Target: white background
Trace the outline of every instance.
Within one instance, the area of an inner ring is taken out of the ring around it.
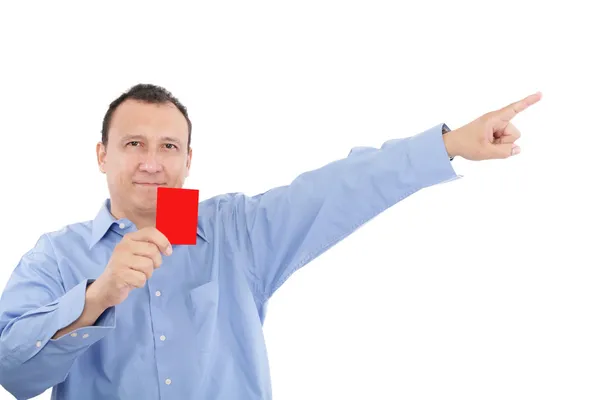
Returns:
[[[100,140],[101,120],[110,101],[136,83],[156,83],[172,91],[189,108],[193,124],[194,161],[186,187],[200,189],[202,199],[233,190],[253,194],[290,182],[296,175],[342,157],[354,146],[379,146],[387,139],[413,135],[443,121],[455,129],[484,113],[541,90],[543,100],[513,120],[522,133],[522,154],[512,159],[476,163],[457,158],[452,164],[463,179],[421,191],[396,205],[295,274],[272,298],[265,326],[275,399],[598,399],[600,395],[600,264],[597,252],[599,214],[598,177],[600,64],[596,57],[600,32],[589,2],[548,3],[527,1],[429,2],[304,0],[298,1],[209,2],[165,5],[111,3],[3,2],[0,11],[0,127],[4,145],[0,146],[2,242],[0,276],[2,288],[20,258],[42,234],[73,222],[92,219],[108,192],[95,160],[95,143]],[[13,398],[0,389],[0,399]]]

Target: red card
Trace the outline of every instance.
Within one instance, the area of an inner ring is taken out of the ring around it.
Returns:
[[[199,191],[192,189],[158,187],[157,197],[156,228],[165,235],[172,245],[195,245],[197,237],[198,209]]]

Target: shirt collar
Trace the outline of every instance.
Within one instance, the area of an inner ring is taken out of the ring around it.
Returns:
[[[95,218],[92,222],[92,231],[89,243],[89,249],[90,249],[101,240],[114,223],[118,223],[118,220],[111,214],[110,209],[111,203],[109,198],[103,201],[103,203]],[[198,223],[197,228],[197,235],[205,241],[208,242],[206,235],[202,227]]]

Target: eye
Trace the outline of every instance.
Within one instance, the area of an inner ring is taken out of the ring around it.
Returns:
[[[175,144],[169,143],[165,145],[168,149],[177,149],[177,146],[173,145]]]
[[[138,147],[136,146],[140,144],[140,142],[138,141],[132,141],[127,144],[129,145],[133,145],[134,147]]]

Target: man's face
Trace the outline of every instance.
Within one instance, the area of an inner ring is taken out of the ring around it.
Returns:
[[[146,213],[156,210],[157,186],[182,187],[189,172],[192,152],[187,150],[188,132],[188,125],[184,116],[172,103],[152,104],[129,99],[120,104],[113,114],[108,135],[108,142],[106,149],[102,143],[97,144],[97,155],[100,169],[106,173],[112,204],[123,210]]]

